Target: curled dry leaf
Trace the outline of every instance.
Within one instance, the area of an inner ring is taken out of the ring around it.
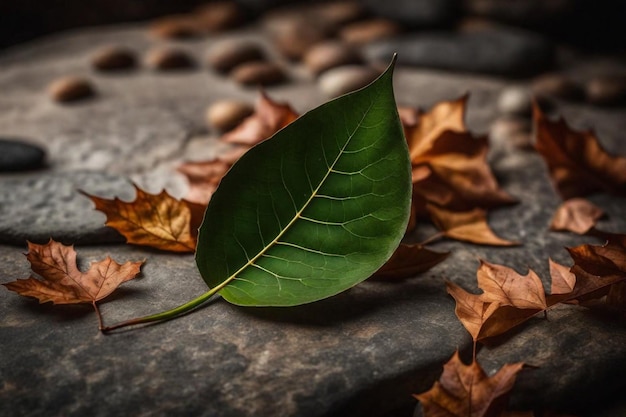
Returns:
[[[438,228],[443,231],[444,235],[449,238],[478,244],[500,246],[511,246],[518,245],[517,242],[506,240],[499,237],[493,232],[487,223],[486,211],[479,208],[464,212],[455,212],[444,209],[428,203],[427,209],[430,214],[433,221]]]
[[[593,131],[577,131],[570,128],[562,118],[554,122],[550,120],[544,115],[539,106],[535,104],[533,114],[536,136],[536,149],[542,156],[548,168],[555,187],[561,196],[565,199],[584,196],[599,191],[604,191],[618,195],[626,195],[626,157],[610,155],[602,146]]]
[[[135,186],[136,192],[136,198],[131,202],[125,202],[118,198],[110,199],[102,198],[83,193],[95,203],[96,209],[102,211],[107,217],[106,225],[114,228],[126,238],[128,243],[153,247],[159,249],[176,252],[194,252],[196,244],[197,230],[203,217],[199,214],[204,211],[205,206],[184,200],[178,200],[174,198],[165,191],[158,194],[150,194]]]
[[[551,294],[546,296],[540,278],[531,270],[525,277],[508,267],[482,261],[477,273],[478,285],[484,292],[480,295],[470,293],[452,283],[447,283],[447,292],[455,299],[456,305],[455,313],[475,342],[500,335],[517,326],[536,314],[562,302],[593,299],[607,295],[614,285],[626,281],[626,274],[618,268],[626,268],[623,253],[619,254],[620,250],[624,251],[624,246],[617,250],[608,244],[604,246],[584,245],[580,247],[569,249],[572,256],[577,264],[571,269],[550,260]],[[619,299],[619,288],[614,290],[615,299]],[[615,241],[620,242],[624,235],[616,235]],[[584,270],[583,267],[593,270],[597,275]],[[606,257],[617,259],[617,264]],[[612,246],[619,247],[619,243],[614,242]]]
[[[550,229],[556,231],[570,231],[582,235],[584,235],[596,226],[598,220],[602,218],[605,214],[603,210],[584,198],[571,198],[561,204],[555,213],[551,221]]]
[[[422,405],[425,417],[501,417],[508,403],[508,396],[515,382],[517,374],[525,367],[523,363],[506,364],[494,375],[489,377],[475,360],[470,365],[466,365],[461,361],[457,351],[445,365],[442,375],[429,391],[414,396]]]
[[[392,256],[375,274],[376,277],[392,280],[408,278],[413,277],[417,274],[427,271],[447,258],[450,252],[439,252],[433,251],[419,244],[414,244],[410,245],[401,243]]]
[[[252,146],[268,138],[287,125],[296,120],[299,116],[290,105],[273,101],[262,91],[261,95],[256,105],[254,114],[245,119],[239,126],[222,136],[222,140],[226,142]]]
[[[73,246],[66,246],[51,239],[47,244],[41,245],[28,242],[29,251],[26,256],[31,265],[32,271],[42,279],[31,277],[4,284],[8,289],[21,295],[37,298],[40,303],[51,302],[55,304],[68,304],[91,303],[96,311],[102,329],[102,321],[96,302],[108,296],[121,284],[136,277],[144,261],[119,264],[109,257],[103,260],[91,264],[87,272],[83,272],[78,269],[76,261],[77,255]]]

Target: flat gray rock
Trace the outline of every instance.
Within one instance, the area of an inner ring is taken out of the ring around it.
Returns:
[[[46,243],[50,238],[67,243],[103,243],[124,242],[124,238],[114,230],[103,225],[106,220],[105,215],[95,210],[94,205],[87,197],[81,194],[79,190],[105,198],[119,197],[130,201],[134,196],[134,190],[131,184],[125,177],[98,172],[76,172],[35,174],[13,178],[0,177],[0,242],[21,245],[27,240],[38,243]]]
[[[545,70],[553,64],[555,52],[552,43],[536,34],[519,30],[501,28],[468,33],[450,33],[446,32],[430,33],[417,33],[378,42],[367,46],[364,51],[371,60],[386,61],[394,52],[398,54],[398,63],[419,67],[514,77],[529,76]]]

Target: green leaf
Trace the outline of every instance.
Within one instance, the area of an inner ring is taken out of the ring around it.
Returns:
[[[331,101],[307,113],[242,156],[221,181],[220,185],[212,197],[199,231],[196,260],[200,273],[207,284],[229,302],[247,306],[290,306],[311,302],[337,294],[368,278],[388,260],[401,240],[408,222],[411,196],[411,173],[407,146],[398,116],[392,88],[393,61],[389,68],[369,86]]]

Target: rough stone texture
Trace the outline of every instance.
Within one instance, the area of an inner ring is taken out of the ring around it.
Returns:
[[[36,174],[11,178],[0,177],[0,242],[22,245],[27,240],[39,243],[45,243],[51,238],[68,243],[91,243],[124,242],[123,238],[114,230],[103,226],[106,218],[103,214],[95,211],[93,203],[85,196],[81,194],[79,190],[101,197],[110,198],[117,196],[128,201],[134,197],[134,191],[130,183],[125,177],[96,172],[75,172]]]
[[[41,168],[45,160],[45,150],[38,146],[31,144],[26,141],[18,139],[14,139],[0,138],[0,172],[19,171],[26,171]]]
[[[549,41],[536,34],[519,30],[499,28],[469,33],[420,33],[407,35],[394,39],[374,43],[364,50],[369,59],[384,61],[395,52],[399,53],[399,63],[414,66],[458,71],[462,71],[514,77],[532,75],[552,66],[554,59],[554,48]]]
[[[459,0],[390,0],[386,1],[368,0],[362,0],[361,2],[376,15],[383,16],[401,23],[408,27],[413,27],[436,26],[449,22],[456,14],[459,4]]]
[[[244,309],[219,301],[174,321],[107,336],[99,335],[91,307],[41,305],[0,289],[0,416],[83,415],[260,416],[409,416],[416,403],[411,394],[427,390],[438,377],[442,365],[458,346],[466,355],[471,349],[470,339],[454,315],[454,303],[445,293],[444,279],[474,290],[477,258],[508,265],[523,273],[530,266],[547,282],[549,256],[563,263],[569,262],[564,246],[573,246],[593,239],[547,231],[549,219],[559,203],[538,155],[494,144],[490,157],[502,186],[521,200],[519,205],[492,212],[489,223],[503,237],[524,242],[517,248],[490,248],[445,240],[432,246],[436,250],[452,250],[451,258],[418,278],[395,284],[368,281],[334,298],[305,306],[286,309]],[[13,136],[35,137],[50,150],[49,171],[0,177],[0,196],[10,187],[32,205],[57,208],[61,219],[84,222],[93,215],[101,219],[87,221],[76,241],[96,243],[95,234],[82,233],[102,225],[105,217],[93,211],[90,202],[73,191],[76,187],[108,197],[132,192],[126,176],[155,192],[164,185],[183,196],[185,187],[171,169],[183,159],[205,160],[226,150],[203,126],[204,108],[221,98],[252,100],[258,95],[206,69],[182,74],[155,74],[141,69],[118,76],[89,74],[88,58],[95,48],[114,39],[141,53],[152,45],[141,29],[119,27],[75,32],[16,48],[0,56],[0,130]],[[560,307],[550,314],[550,322],[534,319],[498,346],[480,351],[479,359],[490,372],[508,361],[524,361],[542,368],[521,374],[512,402],[521,407],[547,406],[577,412],[578,417],[621,415],[581,407],[599,398],[619,409],[619,392],[624,392],[623,367],[626,357],[624,325],[574,307]],[[192,258],[124,245],[77,247],[84,266],[109,254],[118,261],[147,259],[142,278],[127,283],[101,307],[107,323],[173,308],[206,290]],[[454,99],[469,91],[468,125],[476,133],[485,133],[497,117],[497,99],[506,82],[484,76],[458,75],[400,66],[394,78],[398,104],[427,108],[442,99]],[[600,109],[573,103],[557,103],[557,110],[577,128],[595,128],[603,144],[612,152],[626,154],[623,138],[626,126],[623,109]],[[62,108],[47,100],[44,89],[51,78],[77,72],[91,75],[101,94],[97,100]],[[292,83],[267,89],[271,98],[288,101],[301,113],[325,101],[311,76],[290,66]],[[0,245],[0,279],[3,283],[30,275],[22,241],[10,241],[21,246]],[[624,200],[602,195],[592,199],[611,216],[600,224],[601,229],[625,232]],[[27,237],[47,238],[45,226],[66,234],[77,227],[50,218],[32,230],[26,220],[14,228]],[[220,36],[183,45],[198,58]],[[39,209],[5,204],[19,200],[14,196],[0,200],[17,217]],[[569,65],[567,70],[586,77],[594,72],[586,62]],[[265,40],[252,29],[222,36],[228,38]],[[413,238],[419,242],[435,231],[423,226]],[[49,193],[36,201],[36,188],[19,186],[30,183]],[[10,235],[1,228],[0,237],[8,243]],[[53,189],[66,191],[50,196]]]

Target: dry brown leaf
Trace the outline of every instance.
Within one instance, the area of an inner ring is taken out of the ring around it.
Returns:
[[[521,309],[533,309],[542,310],[547,308],[544,289],[541,280],[534,271],[530,270],[528,274],[524,276],[519,274],[514,270],[505,266],[491,263],[481,260],[477,273],[477,279],[478,285],[484,292],[481,297],[484,301],[491,302],[496,302],[503,306],[507,305]]]
[[[550,291],[551,295],[555,295],[570,294],[573,290],[576,284],[576,277],[570,270],[570,268],[553,261],[550,257],[549,261],[551,280],[551,289]]]
[[[455,309],[455,313],[463,325],[475,341],[479,340],[479,335],[484,324],[491,315],[498,309],[499,305],[495,303],[484,301],[480,295],[470,293],[453,283],[447,281],[446,285],[447,291],[455,300],[456,305]]]
[[[392,280],[414,277],[415,275],[430,269],[447,258],[450,252],[439,252],[433,251],[419,244],[414,244],[410,245],[401,243],[392,256],[375,274],[376,277]]]
[[[570,231],[582,235],[584,235],[596,226],[598,220],[602,218],[605,214],[603,210],[584,198],[571,198],[561,204],[555,213],[551,221],[550,229],[556,231]]]
[[[222,136],[222,140],[226,142],[241,144],[248,146],[252,146],[270,137],[278,131],[292,122],[300,116],[293,110],[291,106],[285,103],[279,103],[272,100],[262,91],[255,108],[255,113],[247,118],[236,128]]]
[[[592,131],[576,131],[570,128],[562,118],[554,122],[549,120],[535,103],[533,115],[536,135],[536,149],[542,156],[548,168],[555,187],[563,199],[567,199],[584,196],[597,191],[605,191],[618,195],[626,195],[626,157],[620,156],[613,156],[605,151]]]
[[[197,212],[200,205],[183,200],[177,200],[164,191],[158,194],[150,194],[135,186],[136,192],[136,198],[131,202],[125,202],[118,198],[106,199],[83,193],[95,203],[96,209],[102,211],[107,217],[106,225],[114,228],[126,238],[128,243],[153,247],[159,249],[176,252],[195,252],[198,222],[197,215],[193,215],[192,211]]]
[[[471,365],[463,364],[457,351],[444,367],[442,375],[429,391],[415,396],[422,405],[425,417],[501,417],[508,403],[508,396],[515,382],[517,374],[524,367],[524,363],[506,364],[494,375],[489,377],[475,360]]]
[[[608,240],[604,246],[590,245],[583,245],[567,249],[575,262],[571,270],[576,277],[576,284],[569,298],[571,300],[580,300],[584,301],[605,296],[610,292],[613,285],[626,281],[626,235],[604,233]]]
[[[412,162],[417,164],[421,159],[421,155],[430,150],[433,144],[441,134],[447,131],[455,131],[462,132],[466,130],[464,121],[466,104],[469,96],[465,95],[454,101],[442,101],[433,106],[428,112],[423,113],[417,109],[413,114],[408,108],[404,108],[401,114],[401,119],[403,123]]]
[[[185,162],[176,169],[186,177],[189,183],[189,191],[184,199],[195,203],[207,205],[212,195],[217,188],[222,178],[230,168],[231,164],[218,159],[214,160],[201,162]]]
[[[29,251],[26,256],[31,265],[32,271],[42,279],[31,276],[26,279],[19,279],[13,282],[3,284],[8,289],[21,295],[37,298],[40,303],[51,302],[55,304],[68,304],[91,303],[98,314],[99,324],[102,329],[102,320],[96,302],[108,296],[122,283],[132,279],[138,274],[144,261],[119,264],[107,256],[104,260],[92,263],[86,273],[78,269],[76,261],[77,255],[73,246],[66,246],[51,239],[47,244],[41,245],[28,242]]]
[[[430,204],[426,206],[435,225],[442,231],[446,237],[458,240],[471,242],[478,244],[500,246],[511,246],[518,245],[517,242],[506,240],[499,237],[493,232],[487,223],[486,211],[478,208],[470,211],[462,212],[458,212],[450,211]]]

